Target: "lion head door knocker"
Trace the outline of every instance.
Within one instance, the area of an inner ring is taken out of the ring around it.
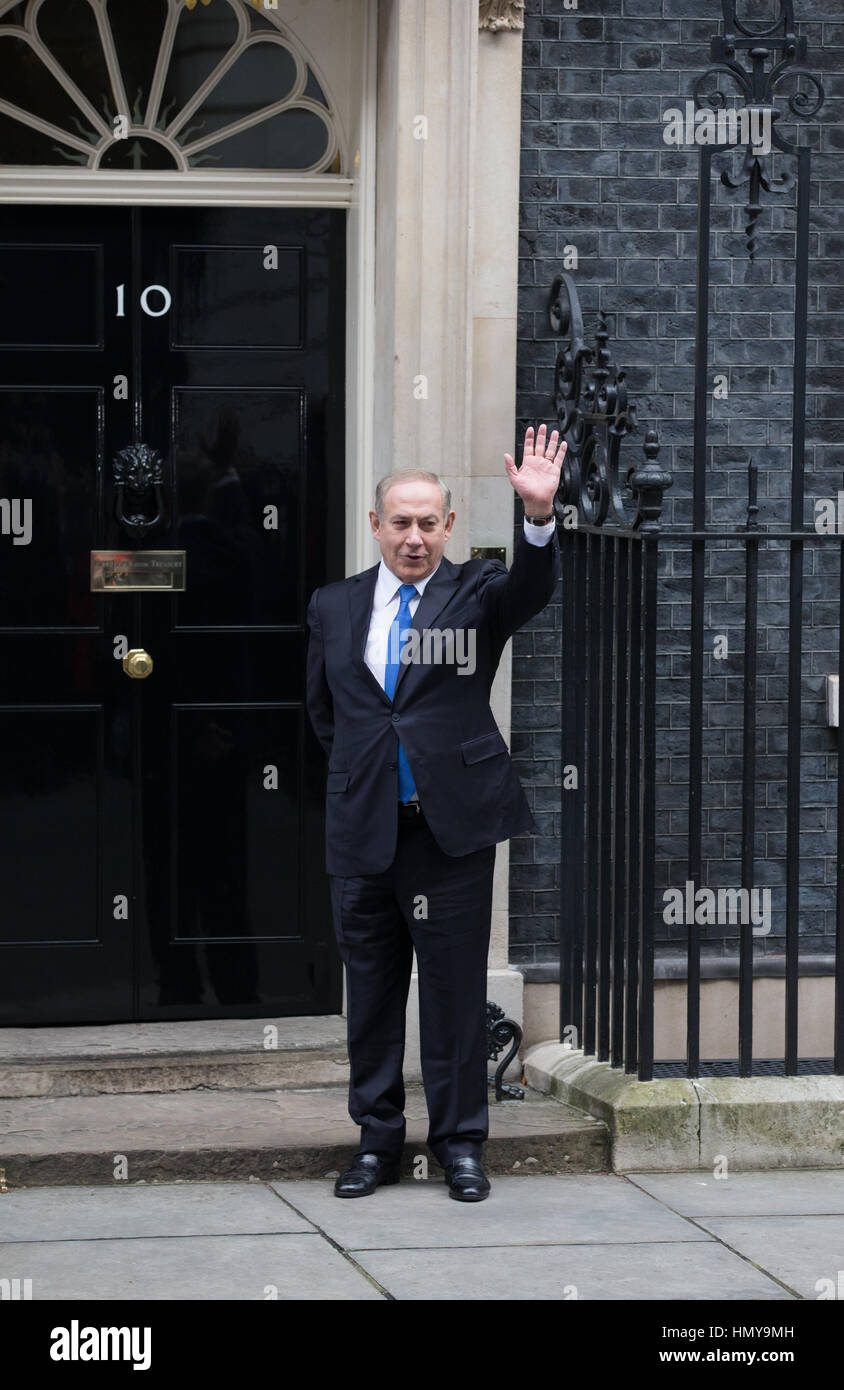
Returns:
[[[130,537],[138,540],[164,520],[165,508],[163,490],[163,463],[159,453],[144,443],[128,446],[120,451],[113,460],[113,479],[116,490],[115,516],[118,522]],[[154,498],[154,515],[150,515],[153,505]]]

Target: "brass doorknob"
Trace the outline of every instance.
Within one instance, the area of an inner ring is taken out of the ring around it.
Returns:
[[[154,663],[152,658],[144,649],[132,649],[123,658],[123,669],[130,678],[137,679],[144,679],[152,673]]]

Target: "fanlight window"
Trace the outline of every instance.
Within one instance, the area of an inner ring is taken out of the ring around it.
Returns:
[[[75,165],[90,169],[269,169],[302,173],[342,173],[335,117],[316,77],[287,32],[282,33],[269,10],[250,0],[129,0],[0,0],[0,165]]]

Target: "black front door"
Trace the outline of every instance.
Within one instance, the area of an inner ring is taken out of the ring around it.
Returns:
[[[344,213],[332,210],[161,208],[5,208],[0,215],[0,1021],[4,1024],[325,1013],[340,1008],[340,971],[333,943],[322,855],[322,757],[304,711],[305,607],[313,587],[343,574]],[[185,592],[91,592],[91,551],[184,550]],[[153,477],[132,473],[118,502],[113,459],[128,446],[144,444]],[[133,679],[123,667],[127,649],[149,654],[151,673]]]

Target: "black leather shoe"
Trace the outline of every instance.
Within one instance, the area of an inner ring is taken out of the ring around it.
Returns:
[[[387,1160],[374,1153],[364,1152],[355,1156],[350,1167],[337,1178],[334,1187],[334,1195],[340,1197],[357,1197],[369,1195],[380,1185],[390,1185],[398,1182],[400,1175],[398,1163],[394,1160]]]
[[[469,1156],[464,1156],[455,1159],[445,1167],[445,1181],[449,1188],[451,1197],[461,1201],[482,1201],[489,1195],[491,1185],[486,1177],[480,1160]]]

